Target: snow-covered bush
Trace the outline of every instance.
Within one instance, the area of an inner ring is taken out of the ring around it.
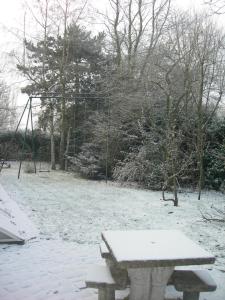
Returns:
[[[207,141],[207,146],[205,150],[204,157],[205,181],[205,185],[209,188],[222,191],[223,193],[225,190],[225,137],[224,139],[225,133],[225,119],[218,118],[213,121],[207,129],[206,139]]]
[[[104,178],[103,163],[103,157],[100,156],[101,151],[100,153],[98,146],[95,145],[91,143],[86,143],[81,147],[81,151],[77,156],[73,157],[69,156],[67,157],[71,164],[71,169],[78,173],[82,176],[89,179],[100,179]]]
[[[149,159],[150,152],[150,148],[146,146],[142,146],[137,152],[130,153],[127,158],[123,161],[119,162],[116,166],[113,173],[113,178],[120,181],[136,182],[140,185],[152,189],[157,189],[155,190],[161,189],[163,179],[162,164],[155,154],[155,159]],[[153,158],[153,152],[152,155]]]

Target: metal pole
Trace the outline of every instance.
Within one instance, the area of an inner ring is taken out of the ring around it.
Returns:
[[[22,151],[22,155],[24,154],[24,152],[26,137],[27,131],[29,119],[30,118],[31,106],[29,108],[27,120],[26,125],[25,131],[23,144]],[[20,177],[21,169],[23,158],[23,157],[24,156],[21,156],[19,168],[18,175],[18,180]],[[30,102],[30,97],[29,100]]]
[[[17,133],[18,129],[23,117],[27,107],[30,100],[30,98],[28,99],[23,111],[17,126],[15,131],[15,135]]]
[[[36,163],[34,155],[34,147],[35,149],[34,144],[34,135],[33,124],[33,120],[32,105],[32,97],[30,97],[30,111],[31,123],[32,139],[32,159],[33,159],[35,174],[36,172]]]

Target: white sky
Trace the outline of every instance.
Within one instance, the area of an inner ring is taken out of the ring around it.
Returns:
[[[31,0],[0,0],[0,53],[10,48],[14,48],[22,46],[22,42],[18,37],[18,35],[22,35],[23,21],[23,17],[24,13],[22,9],[24,1],[31,5]],[[179,8],[197,10],[207,7],[203,5],[204,0],[172,0],[172,3]],[[108,0],[89,0],[93,7],[100,9],[104,9]],[[225,17],[223,15],[221,18],[217,17],[221,20]],[[9,30],[4,30],[4,28],[7,29]],[[20,31],[17,29],[20,28]]]
[[[22,46],[22,42],[20,37],[23,35],[22,29],[23,27],[23,21],[24,13],[22,8],[24,1],[31,5],[31,0],[5,0],[0,0],[0,54],[2,59],[2,52],[7,51],[10,49],[15,49]],[[203,4],[205,0],[172,0],[172,3],[179,8],[197,10],[207,8]],[[109,0],[89,0],[93,7],[98,9],[102,9],[106,8],[106,4]],[[222,20],[223,16],[216,18]],[[29,24],[26,25],[29,27]],[[20,30],[17,29],[20,28]]]
[[[22,8],[24,1],[31,5],[31,0],[5,0],[0,0],[0,54],[2,58],[2,52],[6,51],[7,52],[11,49],[16,49],[22,46],[21,36],[23,36],[22,27],[23,29],[23,21],[24,13]],[[204,0],[172,0],[175,6],[186,9],[194,9],[198,10],[198,9],[203,7]],[[104,9],[108,0],[89,0],[93,7],[100,9]],[[2,59],[0,61],[0,68],[1,66],[1,62]],[[29,24],[26,25],[29,27]],[[20,30],[17,29],[20,28]]]
[[[4,72],[3,76],[0,73],[0,78],[3,77],[11,84],[18,81],[18,75],[15,71],[15,67],[7,58],[8,56],[4,54],[12,50],[22,49],[23,46],[21,37],[23,36],[23,21],[24,13],[22,7],[24,0],[0,0],[0,71],[4,66]],[[175,6],[182,9],[200,10],[206,8],[203,4],[205,0],[172,0]],[[89,0],[94,8],[105,11],[107,0]],[[17,102],[21,105],[26,102],[27,96],[19,94]],[[224,24],[222,20],[225,19],[224,16],[217,17],[217,19],[220,19],[220,22]],[[17,87],[18,92],[20,84],[16,84]],[[30,0],[26,0],[28,4],[32,2]],[[29,24],[26,25],[29,27]],[[20,28],[20,30],[17,29]]]
[[[23,21],[23,14],[22,7],[24,0],[0,0],[0,31],[2,31],[1,29],[2,25],[8,28],[14,29],[17,28],[22,27]],[[204,0],[172,0],[172,2],[175,6],[186,9],[194,9],[205,8],[204,4],[203,6]],[[104,9],[108,0],[89,0],[90,4],[91,2],[94,8],[95,7],[99,9]],[[0,32],[0,36],[2,40],[2,32]],[[28,3],[32,1],[26,0],[27,4]],[[4,41],[1,41],[1,45],[2,43]],[[16,39],[16,36],[13,37]]]

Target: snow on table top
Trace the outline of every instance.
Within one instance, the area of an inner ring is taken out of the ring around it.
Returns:
[[[102,233],[102,237],[116,261],[120,264],[121,267],[133,267],[166,266],[175,265],[173,266],[186,265],[193,265],[214,263],[215,259],[213,255],[209,253],[188,238],[181,232],[177,230],[133,230],[129,231],[105,231]]]

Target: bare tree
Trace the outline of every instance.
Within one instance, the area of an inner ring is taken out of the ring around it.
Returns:
[[[47,54],[48,46],[47,41],[50,34],[53,30],[53,26],[54,24],[51,18],[51,13],[53,10],[55,4],[55,0],[44,0],[40,1],[36,0],[31,7],[27,0],[24,5],[31,15],[39,29],[41,37],[41,40],[43,40],[43,54],[41,71],[39,81],[40,90],[35,91],[36,95],[44,93],[47,94],[52,92],[52,85],[49,86],[49,81],[47,77],[49,72],[47,63],[48,59]],[[55,160],[55,150],[54,127],[54,106],[51,99],[48,103],[46,108],[50,111],[49,118],[49,124],[51,140],[51,169],[56,169]],[[29,61],[26,60],[26,49],[25,45],[26,41],[26,18],[25,20],[26,12],[24,15],[24,46],[23,61],[25,73],[28,77],[30,81],[36,82],[36,78],[32,77],[32,72],[29,66]]]
[[[16,110],[16,108],[11,98],[11,92],[9,88],[5,82],[1,80],[0,83],[0,131],[4,131],[12,129],[15,124]]]
[[[35,8],[31,7],[27,2],[26,5],[39,29],[40,42],[38,46],[41,53],[40,61],[42,65],[41,64],[40,76],[34,75],[34,61],[31,56],[31,65],[29,66],[29,59],[22,69],[23,72],[32,83],[41,89],[36,91],[37,94],[43,94],[47,95],[51,93],[56,93],[61,97],[56,110],[56,102],[48,99],[50,101],[42,101],[42,107],[49,111],[48,118],[51,137],[51,161],[52,169],[55,169],[55,151],[54,138],[55,124],[54,117],[56,113],[59,115],[60,121],[60,125],[59,129],[61,138],[60,139],[60,151],[59,155],[60,161],[60,168],[64,169],[65,140],[66,128],[65,115],[67,102],[66,95],[67,84],[68,62],[69,47],[68,30],[69,25],[73,22],[75,24],[80,20],[86,6],[87,0],[80,4],[80,1],[64,0],[35,0]],[[52,75],[54,71],[50,69],[49,62],[49,53],[51,46],[57,47],[56,44],[56,39],[61,44],[57,46],[61,49],[54,49],[53,52],[58,50],[58,55],[54,63],[57,70],[57,76],[58,80],[54,80]],[[55,45],[50,43],[55,39]],[[30,43],[30,47],[32,50],[32,43]],[[57,109],[60,105],[61,109]]]
[[[63,1],[57,1],[59,6],[59,11],[62,17],[63,22],[62,25],[62,39],[63,37],[62,54],[60,60],[59,72],[60,82],[60,90],[62,98],[61,103],[61,128],[60,137],[61,135],[60,142],[60,168],[65,170],[65,157],[64,157],[66,149],[65,148],[66,137],[65,139],[66,132],[66,124],[65,120],[66,106],[67,100],[66,98],[67,80],[66,76],[68,59],[69,49],[68,29],[71,19],[75,25],[80,20],[87,4],[87,0],[83,2],[81,6],[74,7],[74,4],[72,0],[65,0]]]
[[[206,0],[204,3],[208,5],[209,5],[212,10],[213,13],[218,14],[224,14],[225,12],[225,1],[223,0]]]
[[[201,196],[201,192],[204,181],[204,169],[203,162],[205,139],[205,133],[207,125],[212,118],[213,118],[222,99],[224,94],[225,75],[224,71],[225,57],[223,52],[224,36],[209,22],[204,22],[202,17],[196,17],[192,31],[193,29],[192,43],[194,46],[194,53],[193,57],[195,60],[193,67],[195,71],[195,75],[192,87],[192,94],[195,104],[197,116],[197,125],[196,146],[197,160],[199,173],[198,192],[198,200]]]
[[[133,77],[136,70],[139,70],[138,74],[141,79],[145,70],[145,69],[153,50],[156,46],[162,36],[165,25],[169,14],[171,1],[169,0],[151,0],[150,2],[145,0],[128,0],[124,1],[118,0],[109,0],[111,9],[106,16],[104,14],[104,22],[108,33],[111,39],[116,59],[116,64],[120,73],[127,73],[129,77]]]
[[[194,169],[193,160],[196,156],[199,181],[198,182],[199,198],[200,198],[204,177],[204,170],[203,161],[205,142],[205,134],[207,126],[215,115],[220,102],[224,94],[224,69],[223,36],[215,28],[212,24],[203,22],[204,17],[188,16],[173,14],[170,19],[170,25],[164,40],[155,51],[151,61],[151,66],[146,69],[146,74],[145,78],[146,84],[151,89],[151,84],[162,91],[162,95],[160,100],[165,117],[164,118],[165,129],[162,135],[164,137],[163,146],[164,151],[163,164],[164,175],[163,194],[163,199],[166,200],[164,192],[167,188],[172,189],[174,196],[172,200],[176,206],[178,204],[177,187],[179,180],[187,171],[190,166]],[[192,139],[187,141],[183,135],[188,130],[196,131],[190,126],[195,126],[196,123],[197,130]],[[186,151],[181,150],[182,143],[186,145]]]

